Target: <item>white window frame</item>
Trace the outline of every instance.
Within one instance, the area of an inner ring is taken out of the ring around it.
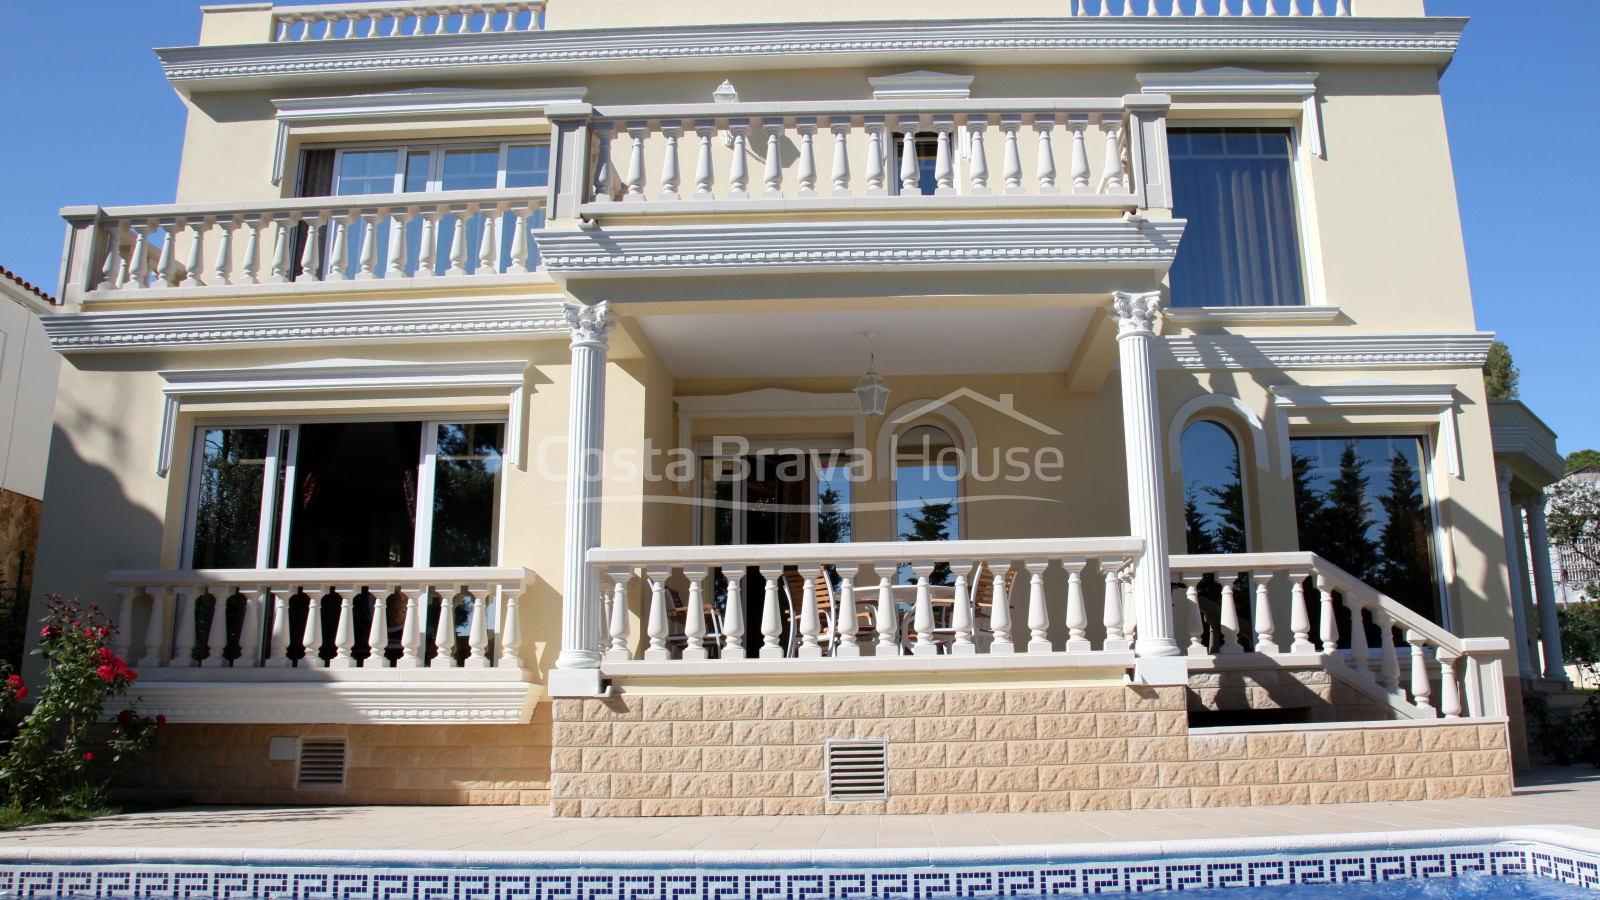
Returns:
[[[417,144],[401,142],[340,143],[331,147],[336,150],[333,166],[332,196],[362,196],[338,194],[339,174],[345,153],[350,151],[365,152],[392,150],[397,151],[397,164],[392,193],[407,193],[404,188],[408,158],[410,153],[426,151],[430,156],[426,188],[421,191],[410,193],[426,193],[447,192],[442,187],[443,160],[447,151],[497,149],[498,155],[495,189],[506,188],[508,155],[511,148],[528,146],[553,148],[548,136],[525,139],[493,141],[433,142]],[[304,150],[328,149],[328,145],[317,146],[313,145]],[[547,189],[550,172],[547,168]]]
[[[947,407],[911,419],[900,424],[891,436],[888,463],[891,474],[889,481],[893,492],[894,514],[894,526],[892,540],[899,541],[898,523],[901,514],[898,491],[900,461],[899,437],[913,428],[924,425],[935,427],[946,433],[954,446],[961,450],[970,462],[972,455],[970,449],[961,447],[963,431],[954,420],[942,414],[952,410]],[[962,540],[967,532],[966,479],[964,474],[955,484],[954,504],[957,515],[956,533],[950,536],[950,540]],[[923,467],[928,467],[930,463],[925,462]]]
[[[1183,426],[1178,438],[1180,448],[1182,437],[1191,427],[1202,422],[1215,425],[1223,429],[1233,441],[1240,472],[1245,533],[1245,553],[1252,552],[1252,547],[1259,547],[1262,543],[1256,539],[1256,517],[1253,507],[1255,495],[1249,484],[1249,467],[1245,464],[1244,442],[1236,426],[1224,417],[1217,415],[1211,410],[1204,410],[1193,414]],[[1178,471],[1180,482],[1180,491],[1187,491],[1187,484],[1180,452]]]
[[[1174,130],[1202,128],[1255,128],[1287,130],[1290,143],[1290,172],[1292,192],[1295,206],[1294,214],[1300,248],[1301,275],[1306,307],[1322,307],[1328,304],[1319,249],[1321,240],[1317,234],[1315,210],[1309,190],[1308,159],[1312,155],[1304,145],[1301,121],[1286,117],[1220,118],[1195,117],[1189,118],[1168,118],[1166,125],[1168,135]],[[1242,307],[1253,309],[1293,309],[1297,307]]]
[[[741,436],[722,436],[723,440],[735,437],[746,442],[746,452],[736,457],[717,456],[711,451],[717,444],[712,440],[701,440],[695,446],[695,467],[693,488],[692,529],[695,545],[707,546],[702,524],[703,506],[702,485],[704,461],[732,459],[760,455],[799,454],[806,458],[809,471],[807,504],[812,510],[809,529],[809,543],[817,543],[819,534],[819,492],[820,454],[840,451],[849,454],[854,448],[855,441],[847,438],[818,438],[798,440],[772,439],[751,439]],[[745,545],[746,539],[743,516],[735,515],[732,522],[731,536],[732,546]],[[738,511],[747,501],[747,479],[733,479],[733,502]],[[852,541],[855,535],[854,502],[850,508]]]
[[[504,471],[511,462],[505,446],[509,439],[510,424],[505,416],[478,413],[418,420],[388,415],[197,419],[194,425],[180,554],[180,568],[192,568],[205,432],[220,429],[268,429],[268,457],[264,469],[256,561],[257,569],[287,569],[292,519],[293,489],[300,426],[310,424],[421,421],[422,434],[418,449],[416,509],[411,567],[430,567],[438,430],[441,425],[498,424],[503,426],[499,484],[496,492],[492,539],[495,553],[487,565],[496,566],[504,554],[507,479]],[[282,496],[275,498],[281,468],[285,486]],[[274,541],[277,546],[276,558],[271,558]]]

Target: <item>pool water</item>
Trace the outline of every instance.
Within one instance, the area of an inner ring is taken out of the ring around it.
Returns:
[[[1470,873],[1457,878],[1314,885],[1274,886],[1184,891],[1176,896],[1198,900],[1213,898],[1233,900],[1575,900],[1581,898],[1600,900],[1600,892],[1537,877],[1488,877]]]

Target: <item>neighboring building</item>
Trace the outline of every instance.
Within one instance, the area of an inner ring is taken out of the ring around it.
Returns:
[[[1565,604],[1594,600],[1586,594],[1588,586],[1600,581],[1600,567],[1593,560],[1600,557],[1600,547],[1586,546],[1587,553],[1580,553],[1573,544],[1555,544],[1554,548],[1553,571],[1558,602]],[[1600,468],[1593,466],[1583,466],[1564,475],[1562,480],[1593,484],[1600,481]]]
[[[55,310],[54,298],[0,266],[0,293],[8,302],[0,303],[0,656],[17,664],[28,611],[27,600],[34,568],[61,357],[52,348],[38,317]]]
[[[217,802],[551,803],[554,815],[897,812],[1235,805],[1505,794],[1520,732],[1516,599],[1481,369],[1491,338],[1474,320],[1438,85],[1465,20],[1427,17],[1415,0],[1217,0],[1137,3],[932,4],[894,12],[833,0],[804,9],[614,2],[208,7],[197,46],[158,51],[190,114],[175,204],[69,208],[62,312],[44,320],[64,367],[37,581],[42,590],[115,599],[119,652],[139,664],[138,703],[172,723],[132,785]]]

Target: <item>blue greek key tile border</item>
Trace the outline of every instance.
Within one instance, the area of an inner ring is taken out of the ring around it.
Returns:
[[[463,855],[459,866],[382,864],[289,865],[267,858],[246,865],[152,860],[164,851],[140,851],[138,861],[93,862],[93,852],[76,847],[68,854],[82,861],[45,862],[48,851],[0,849],[0,896],[8,900],[491,900],[959,900],[965,898],[1045,897],[1450,878],[1472,874],[1542,878],[1600,891],[1600,854],[1527,841],[1471,845],[1368,849],[1345,847],[1314,852],[1266,852],[1118,859],[1104,855],[1116,845],[1101,845],[1091,859],[1071,860],[1072,847],[1040,848],[1058,851],[1034,863],[1012,859],[985,865],[978,859],[940,863],[935,850],[929,863],[916,865],[860,864],[789,866],[779,857],[765,867],[756,861],[689,868],[658,864],[671,854],[649,854],[653,861],[541,866],[516,859],[517,854]],[[174,850],[172,857],[202,852]],[[4,857],[27,856],[28,862]]]

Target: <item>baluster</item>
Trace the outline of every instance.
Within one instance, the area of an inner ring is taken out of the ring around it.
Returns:
[[[814,117],[796,118],[796,129],[799,135],[799,157],[797,163],[797,197],[815,197],[817,173],[814,154],[814,137],[818,120]]]
[[[1121,141],[1122,121],[1120,115],[1107,113],[1100,116],[1100,126],[1105,137],[1105,159],[1101,182],[1101,194],[1121,194],[1127,192],[1122,163]]]
[[[695,121],[695,131],[698,136],[694,199],[703,200],[715,199],[712,190],[714,182],[712,155],[712,140],[716,133],[716,120],[704,119]]]
[[[628,122],[626,127],[631,140],[631,146],[628,170],[626,180],[626,195],[629,200],[644,201],[645,174],[644,169],[644,142],[648,132],[648,123],[641,121]]]
[[[403,210],[397,216],[390,210],[391,215],[389,219],[390,224],[384,278],[397,279],[406,277],[406,269],[408,262],[408,244],[406,233],[407,224],[413,217],[411,213]]]
[[[1102,620],[1105,632],[1105,637],[1102,649],[1106,651],[1125,651],[1131,648],[1131,642],[1124,635],[1122,628],[1123,623],[1119,569],[1123,564],[1123,560],[1101,560],[1105,584]]]
[[[657,199],[666,200],[680,200],[679,191],[680,177],[678,153],[678,142],[683,132],[682,123],[678,120],[666,120],[659,123],[659,129],[665,141],[665,146],[661,179],[661,188]]]
[[[1439,709],[1445,718],[1460,718],[1462,707],[1460,692],[1456,675],[1455,656],[1440,649],[1435,652],[1441,670],[1441,688]]]
[[[1185,601],[1186,619],[1189,642],[1186,654],[1191,657],[1200,657],[1207,656],[1209,651],[1204,641],[1204,622],[1199,601],[1198,586],[1205,576],[1202,572],[1175,572],[1185,586]]]
[[[1069,636],[1064,649],[1068,652],[1088,652],[1092,650],[1092,645],[1086,634],[1089,622],[1086,604],[1083,594],[1081,575],[1087,561],[1075,559],[1066,559],[1061,562],[1068,575],[1068,586],[1066,620]]]
[[[231,592],[224,589],[211,592],[213,599],[213,611],[207,637],[206,655],[201,662],[202,667],[223,667],[227,665],[225,654],[227,640],[226,623],[226,615],[227,599]]]
[[[1254,16],[1255,14],[1250,0],[1241,0],[1241,7],[1240,16]]]
[[[631,569],[623,567],[609,569],[607,573],[613,585],[613,596],[609,627],[610,645],[605,654],[605,660],[625,660],[633,658],[628,644],[631,627],[628,600],[629,589],[634,576]]]
[[[523,206],[511,213],[513,231],[511,236],[510,255],[510,266],[506,272],[514,274],[523,274],[530,271],[527,266],[529,251],[529,241],[528,236],[530,208]]]
[[[234,662],[234,667],[259,667],[263,664],[259,656],[263,624],[262,615],[264,608],[264,591],[257,586],[246,585],[240,587],[237,593],[243,597],[244,605],[240,635],[240,648],[238,657]]]
[[[1010,561],[1005,561],[1006,571],[994,570],[994,600],[990,618],[990,629],[993,636],[988,650],[990,654],[1011,654],[1015,652],[1011,611],[1010,590],[1007,581],[1011,568]]]
[[[231,285],[232,260],[232,237],[234,229],[240,224],[237,218],[219,218],[215,222],[218,233],[218,246],[214,261],[211,283],[219,285]]]
[[[335,585],[333,591],[339,596],[339,614],[334,638],[336,652],[334,658],[329,661],[329,668],[355,668],[358,662],[352,657],[355,639],[354,626],[354,598],[359,589],[356,585]]]
[[[1181,4],[1181,0],[1172,0],[1172,3],[1169,14],[1172,16],[1178,16],[1182,15]]]
[[[1218,0],[1219,7],[1217,14],[1219,16],[1230,16],[1231,12],[1228,4],[1228,0]]]
[[[499,245],[497,238],[498,227],[502,217],[503,207],[499,204],[480,204],[477,213],[483,217],[483,223],[477,255],[477,263],[473,274],[482,276],[496,274],[498,269]]]
[[[1263,15],[1266,16],[1277,16],[1278,12],[1275,4],[1275,0],[1265,0]]]
[[[1350,13],[1346,0],[1336,0],[1334,16],[1349,17]]]
[[[1322,0],[1311,0],[1310,15],[1314,17],[1321,17],[1326,15],[1322,4]]]
[[[1381,648],[1381,682],[1389,691],[1399,691],[1400,668],[1392,632],[1394,625],[1393,617],[1380,609],[1376,609],[1374,618],[1380,632]]]
[[[786,649],[779,642],[782,632],[782,623],[779,605],[780,601],[779,591],[782,572],[782,565],[766,565],[758,568],[765,581],[760,629],[763,636],[763,644],[759,652],[760,658],[784,658]]]
[[[149,225],[132,226],[134,241],[128,265],[129,269],[129,280],[122,286],[128,288],[143,289],[149,287],[150,266],[149,255]]]
[[[428,663],[429,667],[455,667],[457,663],[455,657],[454,597],[455,587],[451,585],[437,586],[437,595],[439,602],[438,615],[428,641],[432,653]],[[421,602],[425,607],[432,598],[432,594],[424,596]]]
[[[747,142],[749,119],[730,119],[728,125],[733,138],[732,155],[730,171],[730,188],[727,199],[748,199],[748,173]]]
[[[1253,625],[1256,636],[1255,652],[1277,655],[1281,650],[1275,639],[1275,628],[1271,607],[1268,586],[1277,574],[1274,570],[1256,570],[1251,573],[1254,588],[1255,598],[1253,617]]]
[[[835,625],[838,636],[838,642],[834,649],[834,656],[844,658],[854,658],[862,655],[858,640],[859,628],[859,617],[855,593],[855,581],[862,566],[857,562],[836,564],[835,569],[840,578],[839,598],[835,615]]]
[[[377,265],[378,259],[377,248],[379,216],[377,210],[359,214],[359,218],[363,223],[360,246],[358,250],[358,259],[357,270],[353,277],[357,280],[372,280],[378,277]]]
[[[848,138],[852,124],[848,117],[835,117],[830,119],[830,127],[834,137],[834,153],[832,169],[832,197],[847,197],[851,195],[849,186],[850,174],[848,151]]]
[[[1000,118],[1000,124],[1004,139],[1003,164],[1002,176],[1005,183],[1004,194],[1022,194],[1026,192],[1021,183],[1022,170],[1018,144],[1018,132],[1022,118],[1020,114],[1003,114]]]
[[[916,578],[916,589],[913,613],[913,627],[917,642],[912,648],[913,655],[920,656],[938,655],[938,647],[933,638],[934,623],[929,578],[934,567],[933,563],[918,562],[911,565],[912,571]]]
[[[1059,189],[1055,183],[1056,171],[1051,136],[1056,120],[1055,115],[1034,115],[1034,127],[1038,137],[1038,154],[1037,169],[1038,193],[1044,195],[1059,194]]]
[[[438,223],[444,212],[440,207],[419,207],[420,222],[419,251],[417,266],[413,277],[430,278],[436,276],[436,252],[439,233]]]
[[[1082,16],[1087,15],[1086,11],[1084,7],[1085,0],[1075,0],[1075,9],[1071,13],[1076,16]]]
[[[1320,597],[1320,636],[1322,643],[1322,653],[1331,654],[1337,652],[1339,635],[1335,612],[1334,592],[1331,585],[1323,575],[1318,572],[1317,581]]]
[[[1354,598],[1347,592],[1344,598],[1345,605],[1350,612],[1351,620],[1350,640],[1351,644],[1350,653],[1351,663],[1355,670],[1370,679],[1374,677],[1366,626],[1363,616],[1364,604],[1359,600]]]
[[[488,637],[487,626],[488,604],[488,584],[472,584],[468,586],[469,593],[469,631],[468,638],[469,654],[462,666],[466,668],[486,668],[491,666],[492,662],[488,656]]]
[[[784,129],[784,121],[780,119],[764,119],[763,124],[766,135],[766,143],[763,178],[764,182],[763,196],[770,198],[779,198],[783,196],[782,183],[781,140]]]
[[[470,33],[470,21],[473,16],[473,7],[464,5],[458,8],[461,17],[455,33],[460,34],[465,34]]]
[[[672,658],[667,642],[670,632],[667,602],[667,591],[665,582],[670,573],[668,568],[647,567],[645,571],[646,581],[650,591],[650,600],[646,620],[646,633],[649,643],[644,655],[645,660],[668,660]]]
[[[163,242],[157,264],[158,286],[165,288],[177,287],[176,236],[179,226],[176,220],[166,220],[157,222],[163,233]]]
[[[916,134],[920,121],[920,117],[912,116],[901,116],[898,121],[902,132],[902,150],[900,164],[901,196],[914,196],[920,194],[920,176],[915,143]]]
[[[988,171],[984,141],[988,118],[980,115],[969,115],[966,120],[969,137],[969,156],[968,173],[970,184],[970,194],[976,196],[989,195],[993,193],[988,186]]]
[[[1404,640],[1410,645],[1411,691],[1413,704],[1426,711],[1432,711],[1431,699],[1432,691],[1426,663],[1426,657],[1423,651],[1426,640],[1423,635],[1413,630],[1407,629]]]
[[[205,282],[200,278],[203,255],[203,238],[204,232],[208,225],[208,219],[202,218],[185,222],[192,233],[192,240],[189,246],[185,266],[186,275],[180,286],[187,287],[205,286]]]
[[[682,651],[681,658],[687,660],[704,660],[709,657],[704,642],[706,627],[704,612],[704,581],[708,570],[702,566],[685,566],[682,570],[688,582],[689,591],[685,619],[686,648]]]
[[[237,283],[244,284],[259,284],[258,274],[260,266],[260,233],[267,220],[260,216],[243,217],[242,223],[248,228],[242,262],[242,275]]]
[[[593,180],[593,193],[591,199],[598,202],[607,202],[613,200],[613,174],[611,162],[611,146],[615,133],[614,124],[609,122],[595,123],[594,127],[596,150],[596,156]]]
[[[315,282],[320,281],[322,241],[326,227],[325,218],[315,213],[309,216],[303,214],[301,222],[305,227],[305,241],[301,259],[301,271],[295,281]]]
[[[519,583],[512,583],[501,586],[503,617],[500,632],[500,657],[496,667],[521,670],[524,666],[520,653],[523,639],[521,629],[519,604],[522,589]]]
[[[1129,566],[1123,569],[1119,574],[1121,608],[1124,620],[1122,629],[1124,639],[1130,642],[1130,646],[1136,644],[1138,624],[1138,606],[1133,602],[1132,587],[1134,574],[1133,567]]]
[[[724,647],[719,654],[722,659],[747,659],[747,651],[745,647],[745,612],[741,593],[742,581],[747,567],[741,564],[734,567],[722,567],[727,585],[727,593],[723,623]],[[735,574],[728,576],[730,570]]]
[[[347,215],[334,215],[331,220],[332,235],[327,268],[327,281],[338,281],[347,279],[349,229],[354,218]]]
[[[1100,10],[1099,15],[1103,17],[1107,17],[1112,15],[1111,8],[1112,4],[1112,0],[1100,0]]]
[[[448,210],[454,220],[449,251],[450,266],[445,274],[449,276],[463,276],[467,274],[465,267],[467,257],[466,244],[467,223],[470,215],[467,206],[461,208]]]
[[[126,586],[115,589],[119,599],[119,612],[114,624],[116,631],[112,641],[113,652],[118,656],[126,658],[131,655],[132,639],[132,625],[134,617],[134,602],[142,592],[138,586]]]
[[[878,640],[877,656],[900,656],[900,649],[897,641],[898,613],[892,590],[892,578],[897,569],[896,563],[888,561],[877,561],[873,566],[879,577],[877,622]]]
[[[1302,16],[1303,14],[1299,5],[1299,0],[1288,0],[1288,16]]]
[[[174,624],[175,638],[172,651],[172,664],[177,667],[194,667],[199,664],[194,658],[196,643],[198,596],[203,590],[179,586],[173,589],[174,603]]]
[[[866,165],[866,196],[885,196],[887,192],[885,185],[885,147],[884,142],[885,118],[880,116],[869,116],[864,118],[864,125],[868,134],[868,149]]]
[[[976,646],[973,641],[974,621],[968,574],[972,567],[972,560],[952,560],[949,564],[954,574],[955,581],[953,598],[952,621],[953,639],[950,652],[955,655],[973,655],[976,651]]]
[[[815,585],[809,578],[801,578],[803,587],[800,602],[801,607],[798,624],[800,635],[800,643],[797,649],[797,656],[803,658],[821,658],[824,654],[820,642],[821,626]]]
[[[368,586],[368,591],[371,596],[369,629],[367,634],[368,656],[360,662],[360,666],[366,668],[381,668],[390,666],[386,654],[388,643],[387,607],[388,599],[385,586],[380,585],[375,588]]]
[[[421,668],[426,664],[423,631],[425,627],[429,589],[429,585],[406,585],[399,588],[405,596],[405,616],[402,626],[400,641],[401,645],[401,657],[395,661],[395,668]]]
[[[269,283],[286,283],[291,280],[293,243],[292,214],[288,214],[283,218],[274,220],[274,247],[270,273],[265,281]]]
[[[933,123],[937,136],[935,167],[935,195],[951,195],[957,193],[954,187],[954,168],[951,144],[951,133],[953,126],[953,115],[933,115]]]
[[[1482,717],[1484,713],[1482,686],[1482,675],[1478,659],[1475,655],[1467,654],[1466,659],[1465,672],[1467,713],[1469,717],[1476,718]]]
[[[270,585],[264,590],[272,596],[273,617],[266,656],[262,663],[263,667],[282,668],[292,665],[292,661],[287,657],[290,646],[290,600],[295,591],[292,586]]]
[[[1147,0],[1147,7],[1145,15],[1148,17],[1153,17],[1158,15],[1157,8],[1157,4],[1156,0]]]
[[[1310,575],[1310,571],[1300,570],[1290,570],[1288,576],[1291,581],[1291,617],[1290,628],[1294,635],[1290,652],[1299,653],[1315,653],[1317,649],[1315,644],[1310,641],[1310,633],[1311,625],[1304,587],[1304,582]]]
[[[1223,643],[1220,652],[1224,654],[1241,653],[1243,649],[1238,637],[1240,630],[1237,605],[1235,594],[1236,572],[1217,572],[1215,577],[1221,587],[1222,593],[1220,617],[1220,625],[1223,635]]]
[[[1030,558],[1021,561],[1022,574],[1028,578],[1029,585],[1028,620],[1030,639],[1027,645],[1027,653],[1049,653],[1053,650],[1048,633],[1050,623],[1043,581],[1043,574],[1049,563],[1048,559]]]
[[[143,643],[144,655],[135,663],[139,667],[162,667],[168,665],[167,646],[169,631],[166,616],[169,592],[162,587],[147,592],[151,600],[149,615]]]
[[[1207,12],[1204,5],[1204,0],[1194,0],[1194,16],[1199,17],[1206,16]]]

